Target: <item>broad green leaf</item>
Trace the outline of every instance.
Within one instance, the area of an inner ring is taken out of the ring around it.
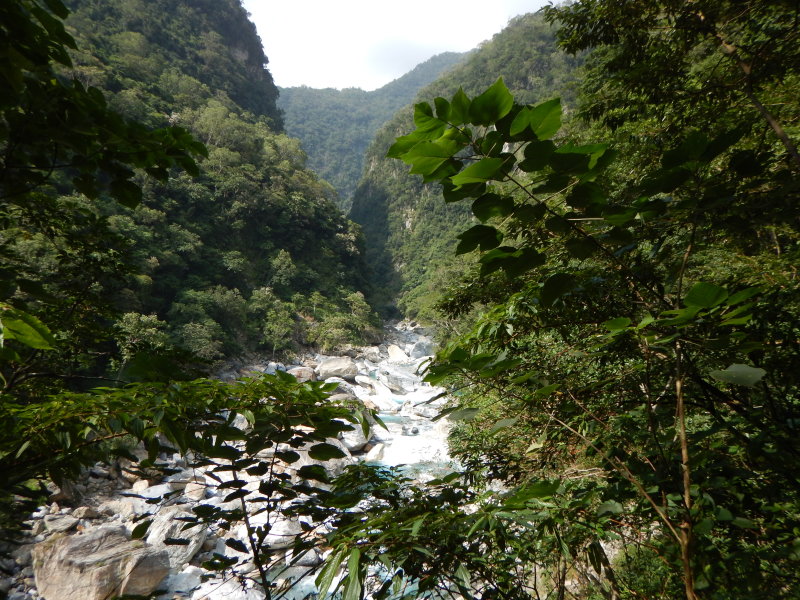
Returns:
[[[315,481],[320,481],[327,484],[330,480],[328,473],[322,465],[306,465],[301,467],[297,470],[297,474],[304,479],[312,479]]]
[[[598,516],[602,516],[608,514],[619,514],[623,512],[623,507],[618,501],[610,500],[604,502],[599,505],[596,511]]]
[[[450,121],[452,125],[458,126],[468,122],[471,102],[464,92],[462,88],[460,88],[453,97],[450,106]]]
[[[587,238],[572,238],[566,241],[564,245],[568,253],[575,258],[581,260],[591,257],[598,249],[598,244]]]
[[[496,248],[501,242],[503,237],[501,232],[493,227],[482,225],[476,225],[458,236],[459,242],[456,250],[456,254],[463,254],[474,250],[479,247],[484,251]]]
[[[470,122],[476,125],[490,125],[504,116],[509,113],[513,105],[513,97],[508,90],[504,83],[502,78],[500,78],[484,92],[472,100],[469,109],[469,116]]]
[[[517,423],[519,419],[515,417],[516,418],[505,418],[497,421],[491,428],[489,434],[494,433],[504,428],[509,427]]]
[[[544,141],[533,141],[526,145],[524,151],[524,160],[518,163],[518,167],[525,172],[535,172],[544,169],[547,165],[556,148],[554,143],[548,139]]]
[[[511,136],[516,136],[521,134],[527,129],[534,133],[539,140],[547,140],[557,132],[561,126],[561,108],[560,99],[556,98],[539,104],[534,107],[524,107],[518,114],[512,123],[510,129]]]
[[[508,196],[503,196],[492,193],[488,193],[475,200],[472,205],[472,212],[482,223],[494,217],[503,217],[507,216],[513,212],[515,206],[512,198]]]
[[[624,317],[620,317],[603,322],[603,326],[605,327],[610,331],[616,331],[624,329],[628,327],[632,322],[630,318]]]
[[[434,98],[434,103],[436,111],[436,117],[444,121],[450,121],[450,104],[445,98],[439,97]]]
[[[226,546],[235,550],[242,553],[248,553],[249,551],[247,547],[241,540],[234,538],[228,538],[224,541]]]
[[[153,521],[152,519],[143,521],[134,527],[131,533],[131,539],[137,540],[138,539],[142,539],[147,533],[149,528]]]
[[[705,308],[712,308],[719,305],[728,297],[728,293],[726,289],[711,283],[702,282],[698,282],[688,291],[684,299],[685,306]]]
[[[449,413],[449,419],[456,421],[469,421],[474,419],[481,410],[477,408],[462,408],[453,411]]]
[[[573,275],[566,273],[556,273],[547,279],[542,288],[540,295],[540,302],[546,306],[551,306],[561,297],[575,288],[577,284]]]
[[[416,128],[414,133],[424,139],[434,139],[439,137],[445,131],[446,123],[434,117],[432,107],[426,102],[415,104],[414,111],[414,120]]]
[[[26,312],[0,305],[0,323],[3,339],[14,339],[23,344],[32,348],[46,350],[52,349],[55,344],[55,340],[50,331],[38,318]]]
[[[767,373],[764,369],[758,368],[743,364],[732,364],[724,370],[715,370],[710,373],[711,377],[726,383],[751,387],[758,383]]]
[[[672,150],[665,152],[662,158],[662,166],[665,168],[671,168],[699,159],[706,149],[708,145],[708,139],[705,133],[698,131],[693,131],[687,137],[679,146]]]
[[[308,453],[311,458],[324,461],[341,458],[345,457],[345,453],[338,447],[328,443],[324,442],[313,445],[309,450]]]
[[[469,166],[451,178],[451,182],[457,186],[473,183],[482,183],[492,179],[496,179],[496,176],[506,161],[502,158],[497,158],[487,157]]]

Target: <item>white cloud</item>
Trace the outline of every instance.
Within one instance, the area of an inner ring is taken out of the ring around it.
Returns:
[[[405,0],[401,2],[387,2],[383,0],[244,0],[244,5],[257,27],[270,62],[269,67],[277,84],[284,87],[307,85],[311,87],[360,87],[364,89],[375,89],[400,76],[431,56],[444,51],[468,51],[501,30],[512,16],[536,10],[545,4],[546,0],[428,0]]]

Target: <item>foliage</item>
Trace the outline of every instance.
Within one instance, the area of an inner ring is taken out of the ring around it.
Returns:
[[[418,90],[463,59],[463,54],[447,52],[435,56],[418,65],[408,73],[376,90],[366,91],[356,88],[338,90],[309,88],[305,86],[281,89],[278,104],[285,112],[286,128],[289,134],[300,139],[309,157],[309,165],[319,176],[332,184],[338,193],[337,205],[345,212],[349,210],[354,192],[363,168],[364,156],[370,141],[378,130],[395,112],[413,99]]]
[[[379,131],[367,152],[363,177],[355,194],[350,215],[363,229],[366,240],[366,259],[373,272],[374,287],[369,298],[372,305],[385,314],[400,313],[429,320],[438,318],[432,307],[441,290],[442,283],[460,275],[467,266],[450,252],[458,234],[471,220],[471,214],[460,205],[453,203],[441,204],[438,190],[407,174],[398,163],[384,158],[395,137],[408,133],[413,127],[413,107],[407,106],[400,111]],[[473,52],[460,64],[419,92],[418,97],[427,98],[439,95],[451,95],[463,84],[467,93],[474,94],[502,75],[513,93],[523,101],[541,100],[552,94],[560,94],[571,100],[574,96],[572,90],[582,59],[570,57],[556,47],[554,29],[539,15],[530,14],[514,18],[505,29]]]
[[[450,381],[462,386],[459,403],[447,412],[465,423],[456,431],[456,448],[477,482],[483,477],[516,485],[513,494],[544,478],[595,490],[591,496],[566,489],[568,535],[538,527],[534,545],[578,535],[547,563],[552,583],[563,590],[561,556],[584,557],[615,595],[621,585],[636,585],[632,569],[615,578],[612,567],[598,564],[597,544],[611,537],[649,548],[665,563],[687,598],[776,595],[793,598],[797,506],[796,468],[777,457],[797,454],[794,420],[798,399],[795,373],[780,368],[797,355],[793,344],[785,345],[796,320],[790,307],[779,322],[766,323],[778,300],[797,293],[793,275],[796,237],[787,231],[778,254],[770,243],[757,243],[760,228],[777,227],[782,212],[763,214],[755,223],[735,217],[787,192],[779,167],[764,166],[747,174],[735,168],[737,158],[750,142],[743,127],[684,133],[635,184],[611,190],[615,152],[605,143],[576,143],[555,137],[562,122],[558,99],[535,105],[518,105],[501,79],[473,99],[460,90],[452,98],[415,105],[415,132],[397,139],[388,154],[407,162],[425,181],[441,181],[446,202],[470,201],[478,223],[460,233],[456,253],[477,255],[477,271],[471,287],[446,299],[443,306],[456,316],[477,301],[489,305],[470,333],[443,350],[427,379],[433,383]]]

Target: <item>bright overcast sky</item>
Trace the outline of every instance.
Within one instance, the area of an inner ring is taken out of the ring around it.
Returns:
[[[257,28],[269,60],[269,68],[277,85],[284,87],[304,85],[316,88],[332,87],[336,88],[357,87],[367,90],[375,89],[395,79],[434,55],[446,51],[468,51],[501,30],[513,16],[534,11],[546,4],[546,0],[244,0],[244,4]]]

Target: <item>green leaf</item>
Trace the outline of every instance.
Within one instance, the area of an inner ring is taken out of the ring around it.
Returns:
[[[515,136],[522,134],[528,129],[535,134],[538,140],[547,140],[557,132],[561,126],[561,106],[559,97],[539,104],[534,107],[524,107],[517,115],[510,127],[510,135]]]
[[[305,479],[319,481],[323,483],[328,483],[330,480],[324,467],[320,465],[305,465],[299,469],[297,473],[299,477]]]
[[[361,552],[357,547],[352,549],[347,562],[348,573],[342,598],[342,600],[360,600],[362,587],[359,572],[359,567]]]
[[[331,444],[323,442],[314,445],[309,449],[308,453],[310,457],[316,460],[320,460],[325,461],[333,459],[343,458],[347,455],[339,448]]]
[[[469,116],[470,122],[476,125],[490,125],[503,117],[510,112],[513,105],[513,97],[508,90],[501,77],[483,93],[472,100],[469,109]]]
[[[497,247],[501,242],[503,237],[501,232],[493,227],[484,225],[476,225],[457,236],[460,241],[456,250],[456,254],[462,254],[470,252],[479,247],[482,251],[490,250]]]
[[[623,507],[618,501],[610,500],[604,502],[599,505],[596,511],[598,516],[602,516],[608,514],[619,514],[623,512]]]
[[[464,92],[462,88],[459,88],[455,95],[454,95],[450,104],[450,120],[451,124],[458,126],[468,122],[471,102],[470,100]]]
[[[574,289],[577,284],[573,275],[566,273],[556,273],[547,279],[542,288],[540,295],[540,302],[546,306],[551,306],[561,297]]]
[[[453,411],[449,413],[449,419],[456,421],[469,421],[474,419],[481,410],[477,408],[462,408]]]
[[[55,340],[47,326],[42,323],[37,317],[23,311],[11,308],[4,308],[4,305],[0,305],[0,326],[4,339],[14,339],[27,346],[36,349],[48,350],[54,348]]]
[[[472,205],[472,212],[482,223],[494,217],[503,217],[507,216],[513,212],[515,205],[513,199],[508,196],[503,196],[492,193],[487,193],[475,200]]]
[[[450,117],[450,104],[445,98],[439,97],[434,98],[434,103],[436,111],[436,117],[444,121],[449,121]]]
[[[414,120],[416,127],[415,133],[422,139],[434,139],[439,137],[445,131],[446,123],[433,116],[433,112],[431,106],[426,102],[415,104],[414,111]]]
[[[567,251],[574,258],[581,260],[588,258],[594,254],[598,249],[598,245],[590,239],[584,238],[569,238],[564,244]]]
[[[542,170],[548,165],[550,158],[556,149],[555,144],[549,140],[544,141],[534,141],[526,145],[524,151],[524,160],[519,163],[517,167],[526,172],[534,172]]]
[[[704,282],[698,282],[688,291],[684,299],[686,306],[691,306],[703,308],[712,308],[719,305],[728,297],[728,293],[726,289],[716,285]]]
[[[620,317],[603,322],[603,326],[612,332],[625,329],[632,323],[631,319],[624,317]]]
[[[235,550],[242,553],[250,553],[247,547],[242,541],[235,538],[227,538],[225,542],[226,546]]]
[[[662,158],[662,166],[665,168],[671,168],[699,159],[708,146],[708,139],[705,133],[698,131],[693,131],[687,137],[679,146],[672,150],[665,152]]]
[[[500,420],[499,420],[494,424],[490,430],[490,434],[494,433],[504,428],[509,427],[517,423],[519,419],[517,418],[505,418]]]
[[[482,183],[494,178],[497,173],[501,171],[501,168],[506,160],[502,158],[495,158],[487,157],[469,166],[451,178],[451,182],[457,186],[473,183]]]
[[[764,369],[754,367],[744,364],[732,364],[724,370],[715,370],[710,373],[711,377],[726,383],[751,387],[758,383],[767,373]]]
[[[318,596],[321,600],[325,600],[328,591],[338,571],[346,552],[346,547],[342,546],[337,549],[325,560],[325,564],[315,579],[316,586],[318,589]]]
[[[153,521],[152,519],[143,521],[136,526],[131,533],[131,539],[142,539],[147,533],[149,528]]]
[[[743,517],[736,517],[732,519],[731,523],[736,526],[742,528],[751,529],[755,529],[756,527],[755,523],[751,520]]]
[[[117,179],[111,182],[110,191],[111,196],[121,204],[129,208],[135,208],[142,201],[142,191],[140,187],[131,181],[126,179]]]

